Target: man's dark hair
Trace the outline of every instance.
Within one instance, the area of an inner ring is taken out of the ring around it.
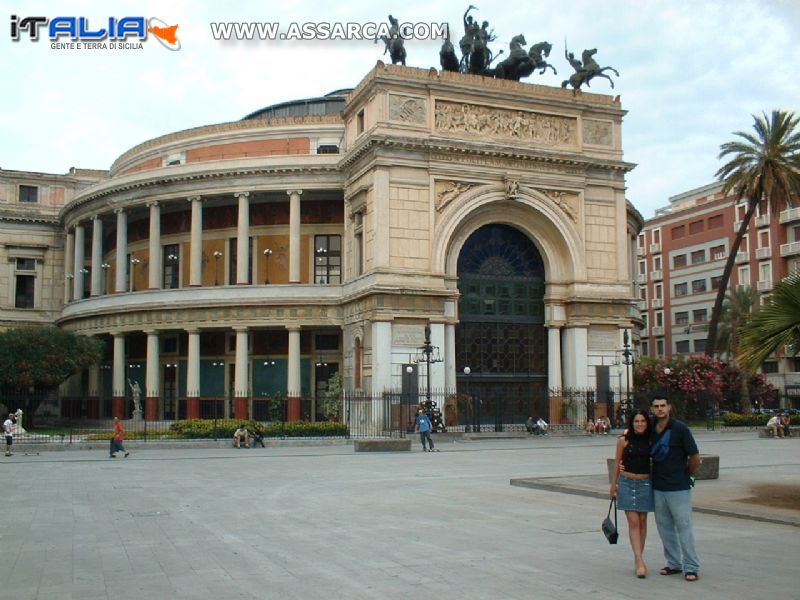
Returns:
[[[654,391],[651,395],[651,403],[656,400],[665,400],[668,404],[672,404],[670,399],[669,394],[666,390],[660,389]]]

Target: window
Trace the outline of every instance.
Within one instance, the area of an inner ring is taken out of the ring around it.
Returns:
[[[316,235],[314,245],[314,283],[319,284],[337,284],[341,283],[341,236],[337,235]]]
[[[662,357],[664,356],[664,341],[663,339],[660,339],[656,340],[656,350],[657,356]]]
[[[689,234],[696,234],[700,233],[704,231],[704,220],[698,220],[689,223]]]
[[[685,230],[685,226],[681,225],[672,228],[671,233],[672,240],[676,240],[685,237],[686,233]]]
[[[663,327],[664,324],[663,311],[659,311],[655,313],[655,321],[656,321],[655,325],[658,327]]]
[[[646,341],[642,341],[641,346],[641,351],[643,356],[649,356],[649,343]]]
[[[643,276],[646,274],[646,262],[644,261],[639,261],[638,266],[639,270],[639,274]]]
[[[662,265],[661,256],[657,256],[653,258],[653,267],[655,271],[659,271],[662,270]]]
[[[662,284],[658,283],[660,284],[655,284],[654,289],[654,295],[656,299],[662,299],[663,293],[663,288]]]
[[[707,291],[707,285],[705,279],[692,280],[692,293],[701,293]]]
[[[708,229],[714,229],[719,228],[724,226],[724,216],[721,214],[710,217],[708,220]]]
[[[179,287],[180,255],[180,244],[170,244],[163,247],[162,257],[163,263],[163,289],[175,289]]]
[[[687,258],[686,254],[681,254],[673,257],[673,268],[679,268],[687,266]]]
[[[687,295],[688,291],[688,285],[685,281],[684,283],[676,284],[674,286],[674,296],[678,297]]]
[[[749,266],[745,266],[738,269],[738,286],[750,286],[750,271]]]
[[[713,259],[716,260],[724,259],[726,256],[725,245],[718,245],[710,249],[710,254]]]
[[[800,372],[800,358],[796,357],[790,361],[789,365],[792,371],[795,372]]]
[[[742,239],[739,250],[739,252],[742,252],[747,253],[749,248],[748,243],[748,237],[746,234]]]
[[[744,219],[746,212],[746,205],[744,204],[740,204],[736,206],[737,210],[737,220],[741,221],[742,220]]]
[[[339,154],[339,146],[332,144],[322,144],[317,147],[317,154]]]
[[[178,340],[177,336],[174,335],[170,336],[161,336],[161,350],[162,354],[177,354],[178,350]]]
[[[693,311],[693,322],[698,323],[707,322],[707,309],[697,309]]]
[[[36,265],[35,259],[27,258],[16,258],[16,271],[35,271]]]
[[[647,313],[643,313],[641,316],[643,323],[643,328],[646,329],[647,329],[648,325],[648,315]]]
[[[759,281],[772,281],[771,272],[771,262],[764,262],[759,264]]]
[[[38,203],[38,187],[25,185],[19,185],[19,203]]]
[[[762,365],[762,372],[766,374],[775,373],[779,373],[777,361],[765,361]]]
[[[766,248],[770,246],[769,237],[769,230],[764,230],[759,233],[759,248]]]
[[[17,274],[16,280],[15,308],[24,309],[30,309],[34,308],[35,285],[35,275],[21,275]]]
[[[696,251],[691,252],[691,262],[693,265],[705,262],[705,250],[701,249]]]
[[[647,300],[647,287],[642,285],[639,289],[639,294],[640,300],[645,301]]]
[[[722,276],[711,277],[711,289],[714,291],[718,290],[721,284],[722,280]]]
[[[695,353],[700,353],[705,352],[706,346],[706,339],[698,339],[694,340],[694,349]]]
[[[655,229],[652,231],[652,235],[653,243],[658,244],[660,243],[660,229]]]
[[[645,246],[645,237],[644,233],[640,233],[638,237],[638,247],[640,248],[644,248]]]
[[[675,346],[676,348],[676,353],[690,353],[690,340],[683,340],[681,341],[677,341]]]
[[[681,311],[675,313],[675,325],[685,325],[689,323],[689,316],[688,311]]]

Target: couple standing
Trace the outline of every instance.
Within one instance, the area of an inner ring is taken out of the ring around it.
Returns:
[[[654,512],[657,528],[663,544],[666,565],[658,572],[662,575],[684,574],[685,581],[698,580],[699,560],[695,549],[693,529],[691,489],[694,484],[693,474],[697,472],[700,464],[699,450],[689,428],[682,422],[671,417],[671,405],[665,394],[655,394],[651,406],[654,417],[652,425],[646,409],[635,413],[629,420],[626,430],[617,443],[615,463],[609,497],[617,497],[618,508],[625,511],[628,523],[630,543],[634,552],[636,577],[646,578],[647,570],[643,557],[647,528],[647,512]]]

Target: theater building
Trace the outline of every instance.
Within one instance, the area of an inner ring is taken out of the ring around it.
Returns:
[[[139,382],[147,420],[218,415],[264,418],[264,399],[280,394],[288,398],[288,419],[320,417],[314,398],[334,373],[340,372],[345,389],[375,394],[417,385],[452,391],[467,383],[481,393],[547,394],[549,388],[607,388],[615,383],[624,330],[639,330],[638,292],[633,281],[641,216],[625,199],[625,174],[634,166],[623,160],[621,126],[624,113],[618,98],[523,83],[379,64],[354,89],[266,108],[237,121],[169,133],[129,149],[91,183],[75,187],[48,226],[54,240],[49,251],[32,256],[52,299],[45,316],[60,327],[106,340],[109,362],[64,384],[62,394],[71,411],[90,417],[126,416],[130,383]],[[441,361],[429,366],[414,362],[428,325]],[[5,245],[9,275],[21,254]],[[7,200],[22,207],[18,189]]]

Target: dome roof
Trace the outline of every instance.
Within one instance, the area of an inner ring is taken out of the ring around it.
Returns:
[[[242,120],[247,120],[305,116],[314,115],[339,115],[344,108],[346,96],[351,92],[353,88],[345,88],[328,93],[324,96],[306,99],[288,101],[268,106],[255,111],[245,116]]]

